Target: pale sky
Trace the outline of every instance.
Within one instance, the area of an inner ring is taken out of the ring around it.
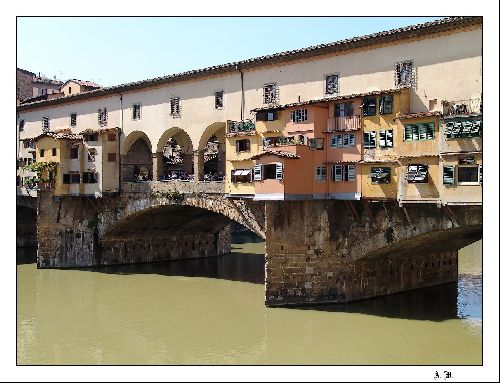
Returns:
[[[310,46],[433,20],[441,17],[156,17],[90,17],[86,18],[66,17],[17,17],[17,66],[36,73],[40,72],[51,78],[56,77],[63,80],[74,78],[93,81],[103,86],[117,85],[250,58]]]

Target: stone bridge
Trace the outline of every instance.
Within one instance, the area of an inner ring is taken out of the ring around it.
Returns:
[[[37,203],[37,199],[28,195],[16,194],[16,247],[36,247],[37,243],[36,239]]]
[[[239,222],[266,240],[266,304],[270,306],[327,302],[346,302],[454,281],[457,277],[458,249],[482,238],[482,206],[464,206],[442,207],[432,204],[399,205],[395,202],[331,201],[275,201],[257,202],[250,199],[228,199],[223,196],[223,183],[205,182],[148,182],[144,183],[124,183],[122,193],[101,198],[83,197],[54,198],[50,192],[39,192],[38,239],[38,267],[82,267],[216,256],[230,252],[230,221]]]

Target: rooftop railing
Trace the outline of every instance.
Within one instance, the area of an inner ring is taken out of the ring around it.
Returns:
[[[474,99],[452,101],[442,100],[443,112],[443,116],[447,117],[450,116],[456,116],[476,114],[482,114],[482,98],[476,98]]]

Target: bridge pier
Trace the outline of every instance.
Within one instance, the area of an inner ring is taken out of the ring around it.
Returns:
[[[458,273],[457,250],[481,238],[480,214],[474,217],[465,210],[456,212],[463,227],[454,227],[449,218],[434,205],[406,207],[410,223],[395,204],[377,203],[365,208],[361,202],[354,202],[350,207],[342,201],[283,201],[266,204],[266,305],[271,306],[333,302],[342,303],[455,281]]]

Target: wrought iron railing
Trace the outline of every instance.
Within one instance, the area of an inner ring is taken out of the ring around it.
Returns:
[[[344,131],[357,130],[361,128],[361,120],[360,116],[350,116],[348,117],[334,117],[328,119],[328,131]]]
[[[456,116],[461,115],[482,114],[482,98],[477,98],[473,99],[454,101],[448,101],[444,100],[442,101],[443,111],[443,116]]]
[[[238,133],[251,132],[255,131],[255,123],[250,120],[242,121],[234,121],[228,120],[227,123],[227,133]]]

